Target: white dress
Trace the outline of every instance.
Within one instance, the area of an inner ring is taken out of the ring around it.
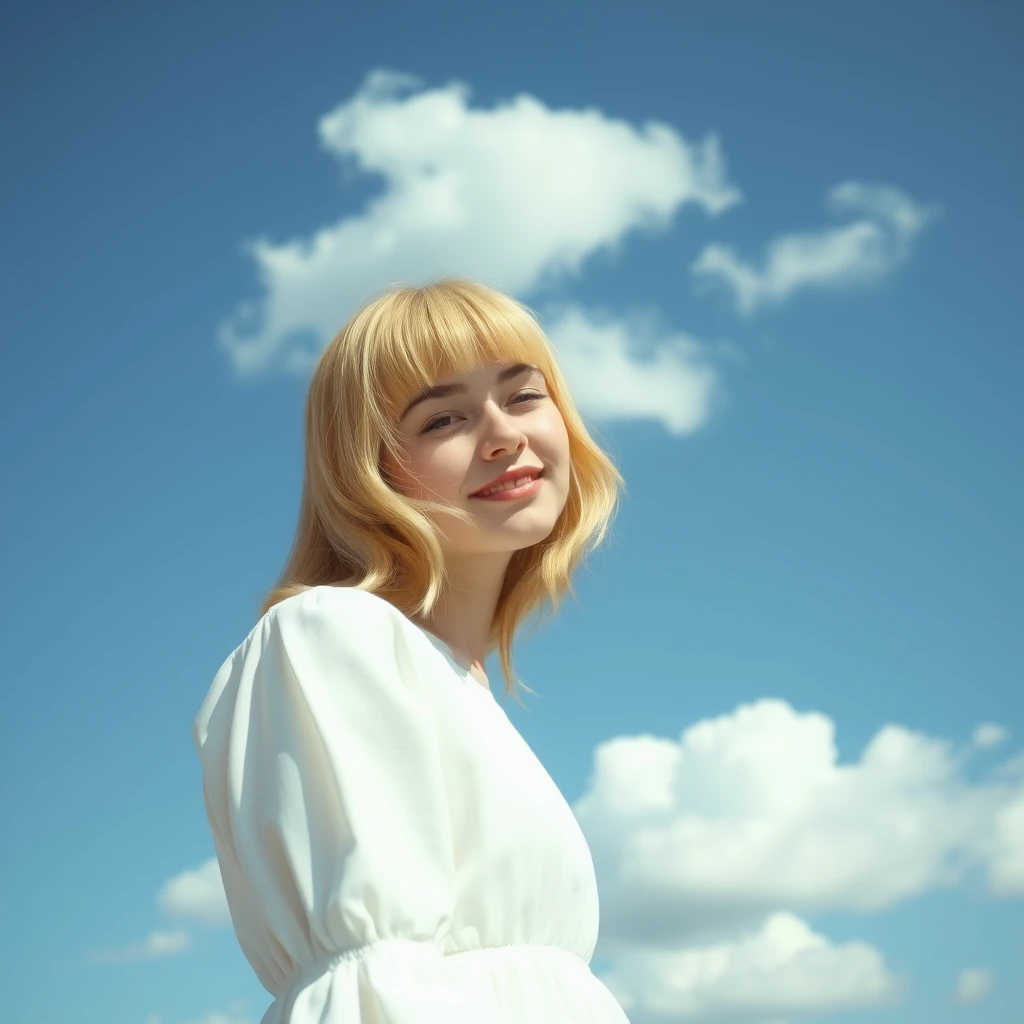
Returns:
[[[261,1019],[268,1024],[629,1024],[621,1006],[589,967],[598,932],[598,893],[590,849],[566,800],[488,689],[455,660],[449,647],[382,598],[353,588],[318,586],[274,605],[219,669],[195,719],[192,733],[202,763],[204,800],[235,932],[243,952],[274,1000]]]

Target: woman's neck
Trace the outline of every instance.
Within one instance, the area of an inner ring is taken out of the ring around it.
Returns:
[[[420,620],[420,624],[447,644],[457,656],[482,679],[486,680],[484,663],[491,648],[490,631],[505,575],[511,557],[510,553],[468,555],[458,558],[448,556],[449,577],[429,620]]]

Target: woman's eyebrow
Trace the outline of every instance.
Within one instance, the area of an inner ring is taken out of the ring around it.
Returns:
[[[466,385],[459,383],[437,385],[426,388],[409,403],[400,417],[400,421],[404,419],[416,405],[431,399],[448,397],[454,394],[460,394],[466,392]],[[540,372],[538,367],[531,364],[521,363],[512,364],[499,372],[496,377],[495,383],[500,384],[527,371],[533,371]]]

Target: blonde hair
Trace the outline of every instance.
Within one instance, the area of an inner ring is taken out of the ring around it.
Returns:
[[[571,579],[575,568],[604,538],[617,508],[623,478],[617,468],[591,437],[576,408],[549,343],[531,309],[492,288],[463,279],[449,278],[421,287],[398,287],[381,295],[357,311],[321,353],[310,381],[305,413],[305,471],[297,529],[290,555],[277,583],[262,602],[261,615],[282,600],[319,584],[343,585],[374,592],[410,616],[428,621],[447,578],[439,530],[424,513],[433,509],[472,522],[465,510],[400,494],[389,482],[384,453],[400,462],[399,422],[405,402],[444,375],[464,374],[483,361],[532,363],[544,373],[547,391],[561,413],[568,433],[571,466],[567,503],[547,539],[512,553],[492,622],[489,651],[497,646],[507,692],[521,703],[516,687],[530,689],[514,678],[511,641],[524,618],[549,600],[553,616],[566,592],[576,596]]]

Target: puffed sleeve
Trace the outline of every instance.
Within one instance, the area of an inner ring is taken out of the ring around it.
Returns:
[[[277,604],[221,667],[194,723],[193,734],[202,764],[204,800],[236,937],[264,986],[276,997],[262,1024],[422,1024],[425,1020],[472,1024],[494,1020],[483,981],[444,954],[457,891],[452,829],[429,680],[409,649],[409,633],[396,610],[378,597],[354,589],[319,586]]]

